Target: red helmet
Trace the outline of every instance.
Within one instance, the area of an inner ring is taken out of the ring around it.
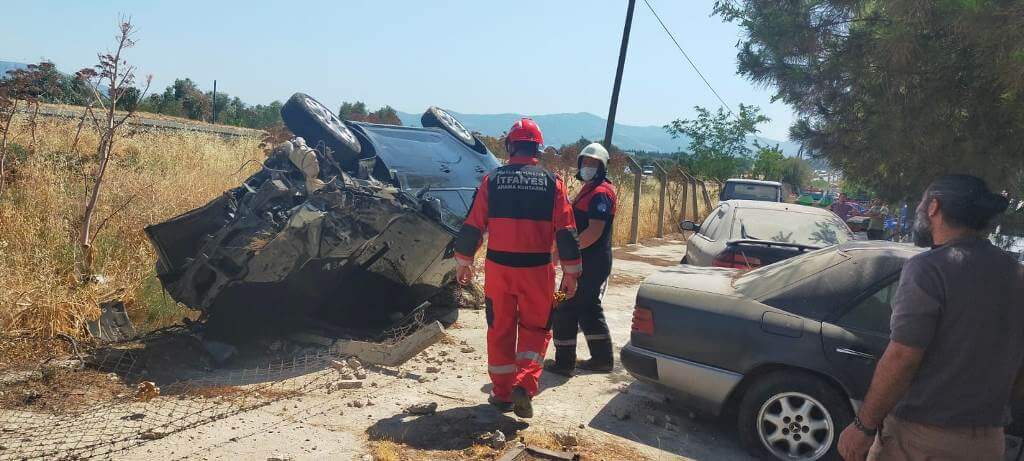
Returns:
[[[508,133],[506,140],[509,142],[533,142],[543,146],[543,136],[541,131],[536,122],[529,118],[522,118],[514,123]]]

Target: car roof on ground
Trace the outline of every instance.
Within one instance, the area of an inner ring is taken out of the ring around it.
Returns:
[[[781,186],[781,182],[746,179],[728,179],[726,183],[752,184],[758,185],[777,186]]]
[[[729,200],[722,202],[736,209],[758,209],[776,211],[790,211],[804,213],[808,213],[820,215],[832,215],[833,213],[827,209],[790,203],[780,202],[761,201],[751,200]]]

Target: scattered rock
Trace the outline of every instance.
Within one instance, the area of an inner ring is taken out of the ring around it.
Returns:
[[[470,346],[462,347],[460,351],[463,353],[473,353],[476,351],[475,348],[474,348]]]
[[[361,362],[355,357],[351,357],[346,360],[346,361],[349,366],[355,369],[359,369],[363,366]]]
[[[631,415],[629,410],[622,407],[620,407],[613,410],[612,414],[616,419],[621,420],[625,420],[629,419]]]
[[[365,404],[361,401],[356,400],[351,403],[351,407],[352,406],[356,408],[362,408],[364,405]]]
[[[292,457],[276,454],[272,455],[272,456],[267,458],[267,461],[293,461]]]
[[[575,435],[570,432],[566,432],[564,433],[558,433],[554,434],[554,438],[561,446],[566,447],[575,447],[579,445],[579,440]]]
[[[441,357],[445,357],[449,354],[447,353],[449,352],[441,350],[443,351],[439,351],[438,354]]]
[[[378,383],[376,382],[371,382],[370,386],[373,387],[378,387]]]
[[[362,461],[374,461],[373,458],[373,456],[369,454],[366,454],[361,457]]]
[[[335,388],[336,390],[347,389],[357,389],[362,388],[363,382],[355,380],[343,380],[336,383]]]
[[[582,424],[582,423],[578,425],[579,430],[580,429],[584,429],[586,428],[585,424]]]
[[[417,380],[418,382],[423,383],[430,381],[430,380],[428,377],[424,376],[419,376]]]
[[[342,373],[339,378],[346,381],[350,381],[356,379],[356,376],[350,373]]]
[[[436,413],[438,406],[437,402],[426,402],[412,405],[406,408],[406,413],[413,415],[428,415]]]
[[[166,436],[167,434],[160,432],[151,430],[142,433],[138,437],[143,440],[157,440],[162,438]]]
[[[432,366],[430,366],[426,368],[426,372],[429,373],[438,373],[441,371],[440,367]]]
[[[346,371],[348,367],[346,363],[340,361],[334,360],[330,360],[328,365],[341,373]]]
[[[368,399],[367,399],[365,403],[365,406],[373,406],[374,404],[372,400]]]
[[[355,377],[360,380],[362,380],[367,379],[368,375],[364,370],[360,370],[355,373]]]

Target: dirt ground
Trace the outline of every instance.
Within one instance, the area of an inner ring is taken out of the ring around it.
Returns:
[[[569,379],[545,373],[535,405],[536,417],[526,421],[496,412],[486,402],[490,386],[486,370],[484,311],[462,310],[458,323],[446,332],[450,335],[397,370],[370,369],[362,387],[331,392],[308,392],[283,395],[270,404],[138,445],[113,457],[117,459],[194,459],[211,460],[234,459],[366,459],[403,460],[436,459],[470,460],[495,459],[501,452],[489,447],[485,435],[499,429],[511,443],[522,442],[551,449],[562,449],[581,453],[584,459],[673,459],[748,460],[729,425],[698,419],[685,410],[673,407],[655,388],[637,382],[618,366],[611,374],[585,374]],[[645,277],[665,266],[677,263],[685,248],[682,242],[667,241],[616,250],[615,271],[604,299],[607,317],[617,346],[627,343],[637,284]],[[408,415],[405,410],[409,405],[435,401],[437,413],[421,416]],[[580,357],[587,357],[585,342],[580,340]],[[228,388],[209,390],[221,395],[235,391]]]

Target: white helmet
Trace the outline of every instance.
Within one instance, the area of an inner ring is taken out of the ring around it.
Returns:
[[[583,157],[588,157],[600,161],[607,171],[609,157],[609,153],[603,145],[595,142],[584,147],[578,156],[578,160]]]

